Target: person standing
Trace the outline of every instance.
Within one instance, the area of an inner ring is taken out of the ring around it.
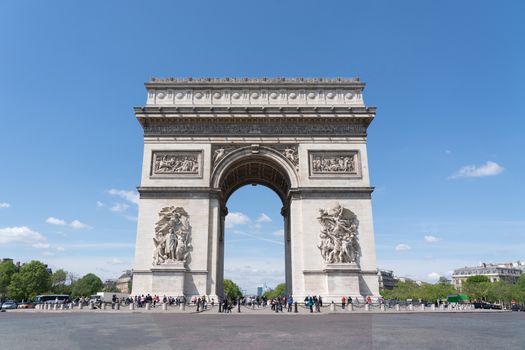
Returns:
[[[290,312],[292,312],[292,306],[294,301],[292,296],[290,295],[288,298],[287,303],[288,307],[287,311]]]
[[[346,301],[346,299],[344,295],[341,300],[342,305],[342,309],[345,309]]]

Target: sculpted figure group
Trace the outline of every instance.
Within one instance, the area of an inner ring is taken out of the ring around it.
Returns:
[[[312,161],[312,167],[314,172],[321,173],[337,173],[341,172],[346,173],[355,171],[354,156],[336,156],[330,157],[320,156],[318,157],[314,157]]]
[[[354,263],[359,264],[360,249],[358,239],[358,221],[356,215],[351,211],[345,208],[340,203],[329,209],[320,209],[320,215],[318,219],[322,227],[320,235],[321,243],[318,247],[324,260],[327,264],[342,263]]]
[[[164,207],[159,214],[159,220],[156,224],[155,231],[154,244],[153,265],[159,265],[163,263],[185,262],[190,252],[191,246],[190,241],[190,232],[189,217],[186,211],[181,207],[172,207]]]
[[[155,173],[159,174],[182,173],[197,173],[199,168],[198,160],[196,156],[183,156],[169,155],[159,156],[159,157],[155,159]]]

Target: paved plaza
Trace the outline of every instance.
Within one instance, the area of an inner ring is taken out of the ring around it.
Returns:
[[[151,349],[160,350],[207,349],[252,349],[404,349],[523,349],[525,342],[525,313],[498,312],[492,313],[455,313],[345,314],[341,313],[312,315],[306,314],[293,315],[285,314],[274,315],[191,313],[186,314],[154,312],[150,313],[66,312],[0,312],[0,345],[1,350],[37,349],[41,350],[52,349]]]

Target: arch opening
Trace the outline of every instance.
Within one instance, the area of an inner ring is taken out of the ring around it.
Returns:
[[[296,182],[294,170],[281,155],[271,150],[262,149],[255,154],[247,149],[230,155],[228,159],[224,159],[215,171],[215,175],[212,179],[214,187],[220,190],[221,196],[221,228],[219,233],[217,281],[218,294],[224,296],[225,233],[229,229],[228,224],[232,221],[227,219],[230,211],[226,206],[233,194],[247,191],[244,186],[255,185],[261,185],[272,190],[266,192],[274,192],[280,200],[282,205],[280,212],[283,218],[282,224],[275,228],[274,233],[279,231],[283,234],[279,237],[258,237],[268,241],[272,241],[276,244],[281,244],[283,248],[276,246],[272,248],[281,250],[281,257],[284,250],[284,273],[286,289],[286,293],[290,295],[292,288],[291,283],[292,279],[291,272],[291,246],[289,230],[290,220],[289,210],[285,210],[288,204],[287,199],[290,191]],[[252,217],[257,210],[262,214],[265,208],[264,204],[252,200]],[[237,215],[237,207],[233,207],[231,213]],[[249,232],[243,232],[249,236],[256,237]],[[254,285],[246,289],[253,291]],[[252,223],[258,219],[253,216]],[[250,190],[251,186],[246,188]]]

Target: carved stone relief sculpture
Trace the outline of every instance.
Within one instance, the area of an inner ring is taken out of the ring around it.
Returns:
[[[152,175],[199,175],[201,170],[200,151],[193,151],[185,152],[177,151],[175,152],[154,152],[153,156]]]
[[[299,168],[299,162],[298,149],[297,145],[274,145],[276,146],[272,146],[279,151],[286,158],[293,164],[297,171]]]
[[[175,263],[185,263],[190,253],[191,248],[190,239],[190,231],[189,216],[183,207],[171,207],[163,207],[159,213],[159,219],[155,226],[155,230],[153,258],[153,265],[157,265]]]
[[[345,151],[323,152],[314,152],[310,152],[310,175],[323,175],[327,174],[332,175],[339,175],[337,174],[346,175],[358,175],[358,160],[356,151]]]
[[[226,145],[214,145],[212,149],[212,163],[214,167],[227,155],[238,147],[234,146]]]
[[[294,166],[298,171],[299,164],[298,149],[297,145],[268,144],[264,144],[260,145],[252,145],[252,153],[257,153],[257,146],[263,146],[270,147],[275,149],[279,152],[294,165]],[[236,149],[247,146],[249,145],[239,145],[235,146],[227,145],[214,145],[212,151],[212,162],[214,167],[223,159],[230,153]]]
[[[338,203],[327,209],[319,209],[320,214],[318,220],[322,227],[320,234],[321,243],[318,247],[326,264],[353,263],[359,265],[360,249],[358,238],[358,228],[359,222],[355,214]]]

